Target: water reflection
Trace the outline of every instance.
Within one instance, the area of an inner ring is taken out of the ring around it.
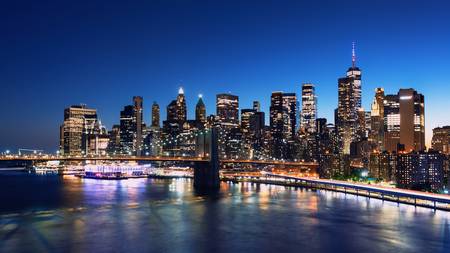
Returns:
[[[17,177],[0,177],[0,187],[1,193],[0,236],[0,252],[78,252],[82,251],[101,252],[121,251],[126,252],[225,252],[235,251],[270,252],[276,251],[291,252],[305,251],[310,252],[362,251],[367,252],[447,252],[450,248],[449,213],[416,207],[339,193],[252,183],[222,183],[220,191],[208,194],[195,192],[192,186],[192,180],[184,179],[168,180],[139,179],[115,181],[106,181],[68,177],[28,178]]]

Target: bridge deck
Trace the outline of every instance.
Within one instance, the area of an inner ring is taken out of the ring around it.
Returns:
[[[143,156],[139,157],[133,156],[120,157],[122,156],[113,157],[109,156],[103,157],[54,157],[48,156],[50,157],[0,157],[0,161],[30,161],[35,162],[58,161],[167,161],[190,162],[209,162],[210,160],[206,158],[200,157],[180,157],[158,156]],[[315,168],[319,165],[315,163],[303,162],[277,161],[273,160],[256,160],[234,159],[222,159],[218,161],[221,163],[229,163],[252,164],[272,165],[295,166],[303,166]]]

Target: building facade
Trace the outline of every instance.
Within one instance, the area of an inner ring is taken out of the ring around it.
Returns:
[[[445,126],[441,127],[438,127],[433,129],[432,145],[432,149],[436,151],[438,151],[446,155],[450,155],[450,126]]]
[[[397,167],[396,171],[397,187],[416,190],[439,191],[443,189],[444,185],[444,164],[445,156],[437,152],[413,152],[406,154],[399,154],[397,160]]]
[[[315,92],[315,88],[314,84],[308,83],[302,84],[302,101],[301,106],[302,106],[301,110],[300,129],[304,132],[310,133],[314,133],[316,129],[317,107],[317,98]]]
[[[390,152],[403,151],[408,152],[417,151],[421,151],[425,149],[425,127],[424,104],[424,96],[413,89],[400,89],[397,95],[386,95],[384,102],[384,114],[385,150]]]
[[[85,105],[74,105],[64,110],[64,121],[60,128],[60,154],[67,156],[74,156],[89,155],[89,146],[90,134],[95,134],[95,127],[98,126],[98,122],[97,113],[96,109],[89,108]]]

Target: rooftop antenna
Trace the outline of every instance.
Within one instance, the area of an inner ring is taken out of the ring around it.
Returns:
[[[356,59],[355,46],[355,42],[352,42],[352,67],[355,68]]]

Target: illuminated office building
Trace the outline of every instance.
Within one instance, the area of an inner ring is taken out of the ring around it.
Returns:
[[[307,83],[302,85],[302,105],[301,112],[300,127],[303,132],[311,133],[315,132],[316,128],[317,108],[317,99],[315,93],[315,88],[314,84]]]
[[[139,96],[135,96],[133,99],[133,104],[125,106],[123,110],[120,113],[120,153],[128,155],[135,155],[140,156],[142,151],[143,143],[143,130],[145,126],[143,122],[143,98]]]
[[[135,129],[135,133],[133,141],[133,148],[136,155],[139,156],[141,155],[143,142],[143,129],[144,125],[143,120],[143,98],[140,96],[134,96],[133,99],[134,106],[133,107],[133,121]]]
[[[425,149],[425,128],[424,105],[424,96],[418,93],[413,89],[400,89],[397,95],[386,95],[384,102],[384,117],[385,145],[385,149],[390,152],[399,151],[409,152],[416,151],[421,151]]]
[[[258,101],[253,101],[253,109],[258,112],[262,111],[261,110],[260,106],[260,102]]]
[[[375,145],[373,145],[376,151],[384,151],[384,102],[385,96],[383,88],[375,88],[375,96],[372,103],[371,110],[371,122],[370,120],[371,125],[370,129],[369,138],[370,142]]]
[[[97,120],[97,113],[96,109],[87,108],[86,105],[75,105],[69,107],[64,110],[64,121],[60,128],[61,133],[60,136],[60,151],[61,155],[70,156],[76,156],[87,155],[89,152],[89,133],[93,132],[94,127],[95,128]]]
[[[177,118],[179,122],[185,122],[187,119],[187,112],[186,101],[183,88],[181,87],[180,86],[178,93],[178,95],[176,101],[176,110]]]
[[[159,106],[155,101],[152,106],[152,127],[160,127],[160,108]]]
[[[432,149],[436,151],[438,151],[446,155],[450,155],[450,126],[446,126],[442,127],[438,127],[433,129],[432,145]]]
[[[218,94],[216,97],[216,111],[217,121],[220,126],[226,128],[233,128],[239,126],[239,97],[231,94]]]
[[[120,144],[120,125],[113,125],[112,129],[108,132],[109,140],[109,141],[107,149],[108,154],[112,155],[116,155],[120,150],[121,145]]]
[[[287,157],[288,146],[288,142],[292,140],[295,135],[296,127],[297,103],[296,97],[295,93],[273,92],[271,96],[270,115],[270,127],[272,147],[272,156],[275,158],[282,159]]]
[[[342,152],[345,154],[350,154],[350,144],[354,141],[358,141],[358,130],[360,129],[359,122],[359,115],[358,113],[361,107],[361,70],[356,65],[356,57],[353,43],[352,58],[352,66],[347,70],[346,77],[340,78],[338,80],[338,107],[336,113],[336,120],[335,124],[337,128],[341,141]]]
[[[166,119],[163,123],[162,139],[167,139],[165,140],[181,138],[180,137],[184,130],[183,128],[187,120],[187,109],[184,91],[182,88],[179,88],[178,94],[176,99],[171,101],[167,107]],[[173,154],[179,152],[179,147],[181,143],[166,142],[164,146],[164,151]]]
[[[133,121],[134,110],[133,109],[133,105],[128,105],[124,107],[124,108],[120,113],[120,153],[130,155],[132,155],[134,151],[133,148],[133,141],[135,133],[135,129]]]
[[[203,125],[206,123],[206,108],[202,98],[202,95],[199,95],[199,98],[196,106],[195,113],[195,120],[199,123]]]
[[[297,128],[297,102],[298,104],[297,98],[295,93],[284,93],[282,94],[283,100],[283,107],[286,109],[288,116],[289,121],[287,125],[287,130],[286,128],[284,134],[286,138],[286,139],[291,140],[295,137]]]

